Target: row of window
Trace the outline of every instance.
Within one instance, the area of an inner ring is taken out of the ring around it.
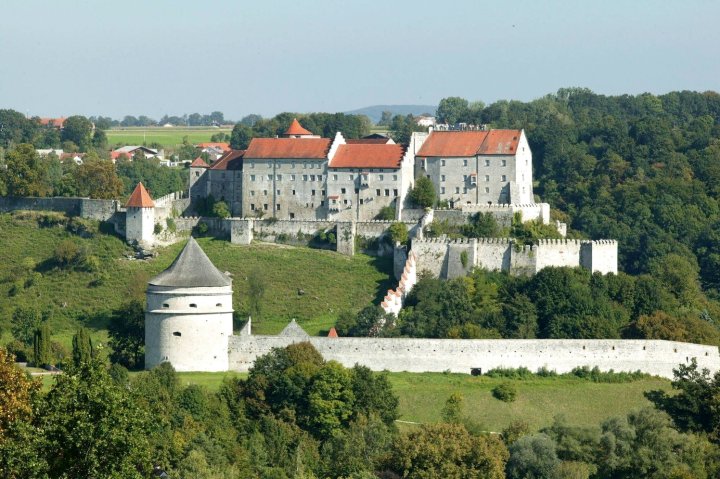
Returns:
[[[500,162],[500,166],[505,167],[507,166],[507,160],[505,159],[501,159]],[[489,159],[485,159],[484,162],[485,166],[487,167],[491,166],[491,160]],[[468,166],[468,159],[463,159],[463,166]],[[441,162],[441,166],[446,166],[446,160],[442,159]]]
[[[302,175],[302,181],[313,181],[323,182],[323,175]],[[269,174],[270,175],[250,175],[250,181],[255,182],[259,176],[262,182],[264,178],[268,181],[273,181],[273,175]],[[275,177],[275,181],[283,181],[283,175],[278,173]],[[289,181],[295,181],[297,175],[291,174],[289,177]]]
[[[473,181],[473,176],[471,175],[463,175],[463,182],[467,182],[469,179],[472,183]],[[502,182],[506,182],[507,180],[507,176],[505,175],[501,175],[501,177],[500,181]],[[441,182],[445,182],[446,180],[446,175],[441,175]],[[485,175],[485,180],[486,182],[490,182],[490,175]],[[523,176],[523,181],[524,179],[524,174]]]
[[[333,174],[332,176],[332,180],[334,181],[338,181],[339,175],[337,174]],[[393,182],[398,180],[398,175],[393,173],[392,178]],[[378,177],[379,181],[384,181],[384,175],[379,173]],[[368,181],[368,175],[364,174],[363,173],[362,178],[364,181]],[[355,175],[352,174],[348,175],[350,181],[354,181],[354,176]]]
[[[276,193],[277,197],[282,195],[282,190],[278,189],[277,188]],[[254,196],[256,195],[256,191],[255,190],[251,190],[250,192],[250,196]],[[268,194],[268,190],[262,190],[262,195],[267,196]],[[315,196],[317,190],[312,189],[314,190],[311,190],[311,196]],[[294,196],[296,195],[296,190],[294,189],[292,190],[291,191],[291,195]],[[325,194],[325,190],[320,190],[322,192],[320,193],[323,197]]]

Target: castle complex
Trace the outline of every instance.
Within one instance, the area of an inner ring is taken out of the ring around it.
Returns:
[[[446,371],[468,373],[502,367],[509,368],[525,367],[533,371],[544,368],[562,373],[582,366],[597,367],[602,370],[635,371],[671,378],[677,365],[696,359],[700,367],[714,372],[720,370],[720,355],[717,347],[660,340],[486,340],[387,338],[341,338],[331,334],[326,337],[309,337],[294,320],[277,336],[252,335],[250,319],[237,336],[232,332],[232,281],[212,264],[195,240],[191,238],[170,267],[148,282],[145,327],[145,367],[150,369],[163,362],[170,362],[179,371],[247,371],[257,358],[277,347],[284,347],[297,342],[308,341],[328,360],[335,360],[346,366],[360,364],[376,370],[423,372],[439,372]]]
[[[523,130],[453,131],[434,131],[430,133],[414,133],[407,147],[395,144],[391,139],[377,136],[347,141],[340,132],[332,139],[317,137],[294,120],[281,138],[253,138],[246,150],[230,150],[211,166],[199,159],[191,164],[190,195],[192,199],[211,197],[227,202],[234,217],[257,217],[268,216],[287,219],[315,219],[367,221],[373,219],[384,206],[395,208],[397,219],[403,219],[403,210],[409,207],[408,194],[418,177],[426,176],[434,182],[438,199],[454,207],[465,205],[534,204],[532,180],[532,155]]]

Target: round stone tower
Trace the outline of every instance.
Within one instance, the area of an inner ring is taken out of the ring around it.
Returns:
[[[149,281],[147,292],[147,308],[145,318],[145,368],[150,369],[164,362],[170,362],[177,371],[228,371],[228,338],[233,334],[232,280],[215,267],[192,236],[174,262],[164,271]]]

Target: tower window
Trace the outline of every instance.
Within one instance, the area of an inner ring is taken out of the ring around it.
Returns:
[[[192,303],[188,306],[192,308],[197,308],[197,304],[193,303]]]
[[[216,307],[222,307],[222,303],[218,303],[217,302]]]
[[[169,308],[169,304],[167,303],[163,303],[162,307],[165,308]]]
[[[173,332],[173,336],[180,337],[181,337],[181,332],[175,331],[177,332]]]

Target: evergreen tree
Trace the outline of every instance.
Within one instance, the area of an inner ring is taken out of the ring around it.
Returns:
[[[36,367],[48,365],[52,364],[52,357],[50,347],[50,333],[49,326],[45,323],[38,328],[36,330],[34,334],[34,346],[33,361]]]
[[[81,327],[73,337],[72,344],[72,352],[73,362],[76,366],[80,366],[83,363],[90,361],[93,355],[93,347],[91,339],[86,328]]]

